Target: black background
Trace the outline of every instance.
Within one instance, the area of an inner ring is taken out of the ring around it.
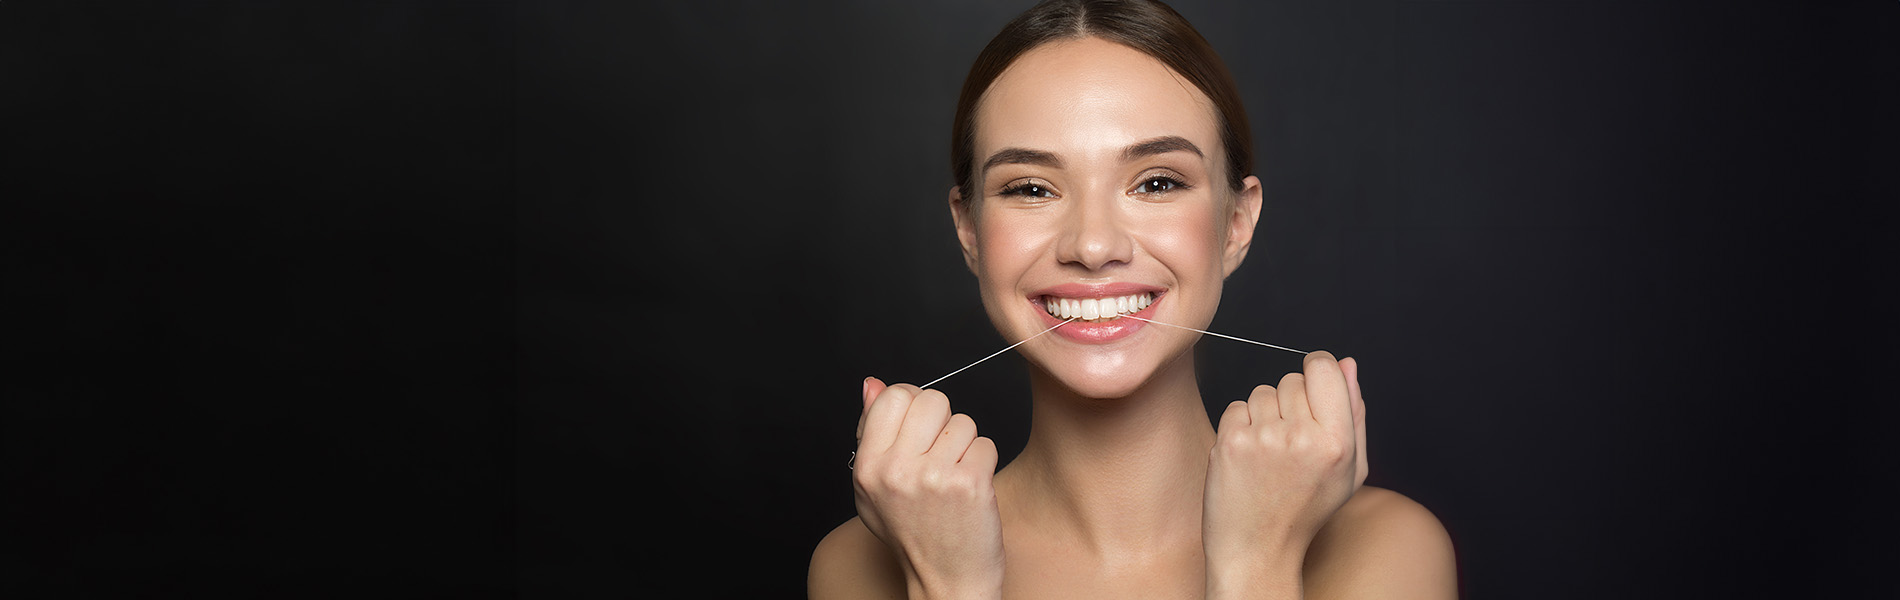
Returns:
[[[957,253],[946,210],[948,129],[956,90],[976,51],[1027,2],[617,4],[548,2],[186,3],[160,5],[0,2],[0,133],[8,323],[0,421],[0,593],[49,588],[61,595],[533,597],[799,597],[812,545],[853,513],[846,469],[861,377],[927,381],[1001,347]],[[1234,69],[1252,119],[1268,204],[1250,260],[1231,280],[1214,331],[1361,358],[1370,411],[1371,480],[1431,507],[1456,541],[1464,592],[1472,598],[1893,595],[1889,473],[1893,468],[1893,203],[1900,198],[1900,2],[1211,2],[1177,2]],[[959,375],[942,386],[1012,457],[1026,434],[1025,373],[1013,355]],[[1215,407],[1298,366],[1287,355],[1207,339],[1203,393]]]

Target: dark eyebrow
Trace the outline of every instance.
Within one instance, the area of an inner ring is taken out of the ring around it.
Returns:
[[[1164,136],[1147,140],[1128,146],[1124,151],[1123,156],[1124,160],[1131,160],[1178,151],[1192,152],[1195,156],[1205,158],[1204,153],[1194,144],[1181,136]]]
[[[1005,148],[993,154],[984,164],[983,170],[987,170],[1002,164],[1026,164],[1043,166],[1053,168],[1061,168],[1061,162],[1054,154],[1043,151],[1018,148]]]

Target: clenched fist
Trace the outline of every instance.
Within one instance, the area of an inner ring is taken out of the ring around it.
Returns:
[[[1000,598],[1004,564],[1000,515],[993,483],[999,455],[992,440],[978,436],[975,422],[965,414],[952,414],[946,395],[904,384],[887,387],[875,378],[866,379],[853,473],[856,508],[864,525],[896,553],[905,572],[911,598]]]
[[[1220,418],[1215,444],[1210,453],[1203,508],[1203,544],[1207,560],[1210,591],[1253,586],[1263,581],[1285,581],[1289,574],[1297,586],[1300,565],[1315,534],[1362,485],[1367,474],[1363,400],[1359,390],[1356,360],[1336,361],[1329,352],[1314,351],[1304,359],[1303,372],[1286,374],[1278,387],[1259,385],[1247,401],[1233,401]]]

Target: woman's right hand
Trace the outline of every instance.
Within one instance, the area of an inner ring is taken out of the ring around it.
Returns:
[[[963,414],[952,414],[946,395],[903,383],[888,387],[874,377],[864,381],[863,401],[853,473],[856,508],[864,526],[898,554],[913,598],[1000,598],[1004,564],[1000,516],[993,484],[998,457],[994,442],[978,435],[973,419]]]

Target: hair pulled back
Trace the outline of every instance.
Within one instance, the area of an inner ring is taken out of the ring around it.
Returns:
[[[1159,61],[1188,80],[1210,98],[1216,110],[1230,186],[1236,191],[1242,188],[1242,180],[1252,173],[1252,142],[1247,118],[1234,80],[1215,50],[1185,18],[1158,0],[1045,0],[1008,23],[977,57],[962,86],[955,113],[951,141],[952,172],[964,204],[973,197],[975,110],[992,83],[1021,55],[1046,43],[1095,37],[1130,47]]]

